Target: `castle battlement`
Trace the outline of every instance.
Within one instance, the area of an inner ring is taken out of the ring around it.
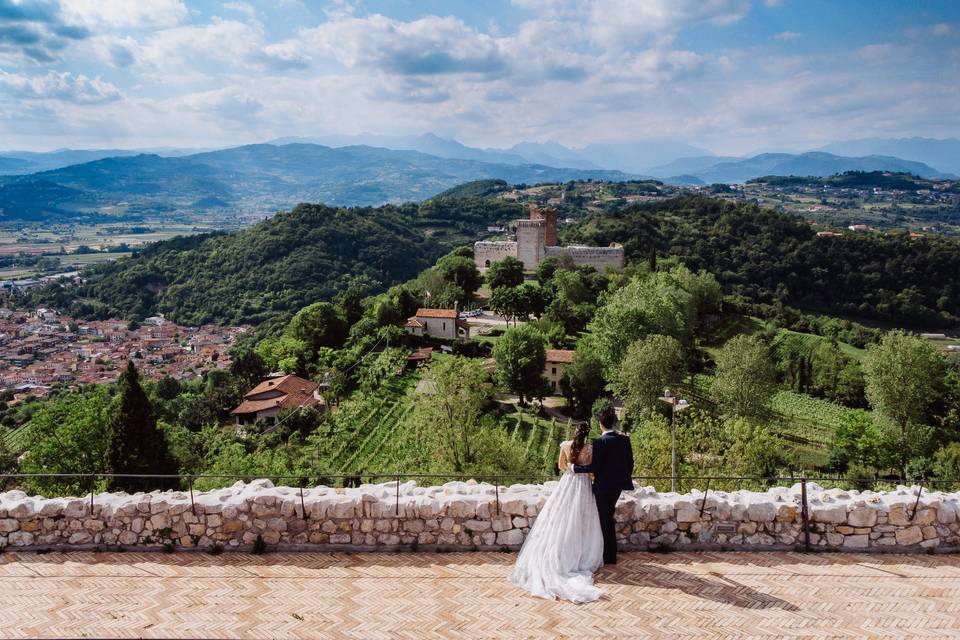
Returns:
[[[482,270],[488,268],[494,263],[509,256],[519,259],[527,270],[534,270],[545,258],[552,257],[569,256],[577,266],[588,265],[602,271],[605,267],[623,268],[625,261],[625,253],[622,245],[615,243],[607,247],[593,247],[578,245],[563,247],[557,245],[557,210],[550,208],[531,207],[531,219],[520,219],[515,221],[516,241],[479,241],[474,244],[475,265]]]

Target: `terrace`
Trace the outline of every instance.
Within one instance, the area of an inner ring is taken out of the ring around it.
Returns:
[[[770,553],[626,553],[617,566],[601,569],[596,581],[609,595],[593,604],[581,605],[532,598],[506,581],[515,556],[508,553],[280,553],[268,554],[128,553],[6,553],[0,556],[0,583],[12,587],[0,590],[0,628],[6,637],[375,638],[532,638],[562,637],[673,638],[775,638],[952,637],[958,627],[957,599],[960,594],[960,557],[944,556]]]

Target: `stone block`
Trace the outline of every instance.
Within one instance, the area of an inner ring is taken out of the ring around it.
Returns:
[[[758,502],[750,504],[747,508],[747,513],[749,521],[760,522],[772,522],[776,519],[777,513],[777,505],[772,502]]]
[[[8,534],[7,539],[8,546],[23,547],[32,545],[34,541],[34,534],[26,531],[17,531]]]
[[[862,534],[860,535],[848,535],[844,537],[843,543],[843,547],[848,548],[865,548],[869,546],[870,543],[869,534]]]
[[[865,506],[854,507],[848,514],[847,522],[850,526],[857,527],[873,527],[877,521],[877,510],[871,507]]]
[[[921,528],[918,526],[912,526],[896,530],[896,543],[900,546],[908,546],[918,544],[923,541],[923,536]]]
[[[524,536],[522,531],[518,529],[514,529],[507,531],[503,531],[497,534],[496,543],[501,545],[514,546],[522,544]]]
[[[11,518],[0,519],[0,533],[7,533],[16,531],[20,528],[20,524],[18,520]]]

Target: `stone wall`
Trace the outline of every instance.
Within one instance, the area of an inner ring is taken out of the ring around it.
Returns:
[[[399,498],[394,483],[347,489],[274,487],[267,479],[213,491],[196,493],[192,504],[189,493],[105,494],[83,498],[41,498],[14,491],[0,494],[0,546],[10,549],[144,547],[202,547],[249,548],[260,536],[267,545],[311,549],[389,549],[437,546],[452,549],[518,548],[556,482],[496,488],[471,481],[424,488],[411,481],[400,485]],[[632,548],[774,549],[796,547],[804,543],[799,485],[762,492],[717,492],[677,495],[644,488],[624,494],[617,508],[618,534],[622,545]],[[913,519],[917,487],[902,487],[887,493],[824,490],[811,482],[808,487],[810,545],[815,549],[926,551],[960,549],[959,494],[924,491]]]
[[[478,269],[484,270],[494,263],[502,260],[507,257],[517,257],[517,243],[512,241],[479,241],[474,243],[474,250],[475,264]]]
[[[559,257],[565,254],[570,256],[576,265],[580,266],[585,265],[592,266],[602,273],[607,266],[622,269],[625,264],[625,254],[622,245],[614,244],[608,247],[592,247],[580,245],[573,245],[562,247],[546,247],[545,257]]]

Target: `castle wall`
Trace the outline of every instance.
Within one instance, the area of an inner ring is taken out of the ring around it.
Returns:
[[[471,481],[420,487],[415,482],[375,484],[343,489],[321,486],[306,488],[276,487],[267,479],[206,492],[158,492],[129,495],[120,493],[70,498],[45,498],[18,491],[0,492],[0,549],[87,549],[97,547],[159,548],[168,544],[178,548],[250,548],[259,537],[268,545],[315,550],[374,550],[437,546],[461,551],[507,547],[518,549],[557,483],[499,486]],[[721,550],[794,548],[808,542],[815,550],[926,552],[960,549],[960,494],[923,490],[918,500],[917,487],[902,487],[886,492],[826,490],[811,482],[806,487],[809,522],[804,531],[801,484],[759,492],[659,493],[650,486],[624,492],[616,507],[616,534],[621,545],[630,548],[676,547]]]
[[[569,255],[578,266],[586,265],[591,266],[602,272],[606,267],[623,268],[625,263],[625,254],[622,245],[613,245],[609,247],[594,247],[574,245],[563,247],[546,247],[545,257],[559,257],[563,255]]]
[[[517,243],[510,241],[479,241],[474,243],[474,248],[475,264],[479,270],[487,268],[495,262],[503,259],[508,256],[517,258]]]

